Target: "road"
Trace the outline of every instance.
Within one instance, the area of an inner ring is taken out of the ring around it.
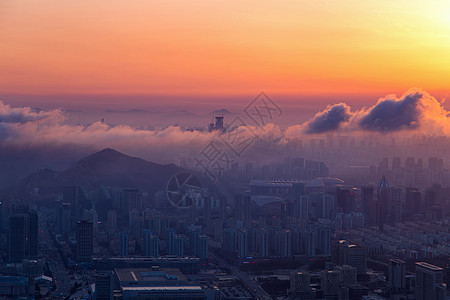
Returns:
[[[53,275],[56,285],[56,289],[50,292],[50,297],[53,297],[55,299],[62,299],[69,295],[72,287],[73,283],[68,274],[69,271],[65,268],[61,257],[58,251],[54,242],[50,237],[47,226],[43,220],[42,223],[40,221],[40,234],[41,244],[43,248],[42,251],[43,255],[45,258]],[[48,251],[56,252],[58,255],[56,259],[47,255]]]
[[[228,263],[218,256],[210,252],[210,256],[217,261],[219,265],[230,269],[233,275],[239,278],[243,283],[246,288],[252,293],[253,293],[256,298],[260,300],[272,300],[272,297],[263,289],[261,287],[254,279],[249,276],[244,272],[242,272],[239,268]]]

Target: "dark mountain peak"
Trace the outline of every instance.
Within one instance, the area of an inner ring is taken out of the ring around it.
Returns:
[[[183,170],[183,169],[172,164],[166,165],[155,163],[136,157],[129,156],[111,148],[107,148],[86,157],[77,162],[73,167],[61,172],[57,172],[46,169],[41,170],[32,174],[20,182],[13,192],[17,195],[34,195],[38,190],[40,194],[51,194],[60,193],[63,187],[67,185],[76,185],[81,186],[89,191],[97,189],[102,186],[119,187],[128,187],[137,188],[152,193],[159,190],[163,190],[171,176]]]
[[[102,150],[88,156],[84,158],[77,162],[76,166],[80,166],[95,165],[104,163],[108,163],[115,162],[128,159],[133,160],[138,159],[122,153],[114,149],[110,148],[106,148]]]

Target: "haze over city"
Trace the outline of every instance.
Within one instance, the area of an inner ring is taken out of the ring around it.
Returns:
[[[11,299],[440,299],[450,299],[450,103],[450,4],[446,1],[281,1],[129,1],[20,0],[0,2],[0,298]]]

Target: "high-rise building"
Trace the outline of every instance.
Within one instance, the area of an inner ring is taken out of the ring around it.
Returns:
[[[342,240],[336,243],[335,242],[332,253],[332,258],[333,262],[337,265],[348,265],[356,268],[359,275],[360,274],[365,274],[367,267],[367,262],[366,249],[364,246],[353,243],[346,240]]]
[[[0,200],[0,232],[3,232],[3,204]]]
[[[95,300],[112,300],[114,299],[113,288],[113,276],[112,272],[108,271],[104,272],[99,272],[95,274]]]
[[[144,255],[148,257],[149,255],[150,257],[150,246],[152,233],[150,229],[149,231],[148,229],[143,231],[143,238],[144,248],[143,246],[144,251]]]
[[[269,234],[268,230],[264,229],[263,228],[260,232],[259,230],[259,243],[258,241],[259,253],[260,257],[268,257],[269,255]]]
[[[341,266],[336,266],[335,269],[341,273],[340,280],[341,285],[345,286],[356,285],[357,281],[357,269],[354,267],[348,265],[345,265]]]
[[[146,256],[155,257],[159,257],[159,237],[155,235],[151,235],[146,245],[146,252],[148,255]]]
[[[237,234],[238,246],[238,254],[239,258],[243,258],[248,257],[249,247],[248,231],[245,229],[240,229]]]
[[[336,205],[340,210],[343,213],[347,214],[353,211],[355,211],[355,195],[353,191],[349,189],[337,188],[336,191]]]
[[[204,235],[200,235],[198,245],[199,249],[197,250],[198,256],[201,260],[205,260],[208,259],[208,254],[209,256],[208,249],[208,236]]]
[[[416,262],[416,274],[415,297],[416,300],[444,300],[446,297],[446,285],[443,281],[443,269],[437,266],[428,263],[422,262]]]
[[[394,293],[400,292],[405,290],[406,288],[406,262],[402,260],[398,259],[390,259],[388,267],[389,274],[388,278],[390,287]]]
[[[412,218],[414,214],[420,213],[422,200],[422,195],[420,191],[416,188],[406,188],[405,199],[405,206],[406,212],[409,218]]]
[[[237,249],[237,235],[236,230],[229,228],[225,228],[223,231],[223,237],[222,250],[228,254],[232,254],[236,253]]]
[[[380,231],[383,231],[384,227],[385,220],[388,210],[390,199],[390,187],[388,182],[384,175],[379,184],[377,191],[377,199],[375,207],[375,223],[378,227]]]
[[[183,257],[184,255],[184,246],[186,238],[184,235],[176,235],[175,238],[175,252],[174,254],[180,257]]]
[[[77,221],[76,231],[77,249],[77,262],[91,262],[93,253],[93,223],[90,221],[84,221]]]
[[[9,221],[8,248],[9,262],[21,262],[25,258],[35,258],[38,253],[38,218],[36,212],[28,209],[28,206],[17,206],[13,208],[13,215],[10,216]]]
[[[71,220],[71,203],[60,203],[57,213],[57,229],[60,234],[64,235],[68,235],[71,231],[73,227]]]
[[[28,253],[29,257],[37,257],[38,253],[38,217],[36,211],[32,210],[31,209],[28,213],[29,223],[29,229],[28,236],[29,240],[28,243],[29,251]]]
[[[109,210],[107,213],[107,228],[109,229],[113,229],[117,228],[117,214],[116,210]]]
[[[71,216],[73,224],[74,224],[79,220],[81,219],[81,202],[80,188],[77,186],[65,186],[63,189],[63,202],[65,203],[69,203],[71,204],[70,209],[71,207]]]
[[[362,186],[361,189],[361,200],[362,212],[363,212],[366,224],[364,225],[370,225],[374,224],[374,219],[373,221],[371,212],[374,207],[374,187],[372,186]]]
[[[399,157],[393,157],[392,164],[392,169],[395,170],[399,170],[401,167],[401,158]]]
[[[236,195],[234,201],[234,205],[235,219],[238,220],[242,220],[246,224],[251,221],[251,200],[250,195]]]
[[[28,219],[23,214],[19,215],[15,214],[10,216],[9,221],[8,247],[9,259],[10,262],[21,262],[26,256],[27,243],[28,227]]]
[[[307,300],[312,299],[310,300],[315,299],[313,292],[310,286],[310,274],[307,272],[292,272],[290,278],[290,293],[297,299],[303,299]]]
[[[199,245],[198,247],[200,234],[201,230],[201,227],[199,226],[191,226],[188,228],[189,236],[189,250],[191,255],[194,256],[198,257],[199,254],[198,253]]]
[[[288,257],[292,256],[292,231],[289,229],[285,229],[281,231],[280,240],[280,245],[279,243],[280,249],[280,256],[283,257]]]
[[[143,211],[142,210],[142,196],[139,191],[138,189],[131,189],[125,188],[127,189],[122,189],[120,196],[120,207],[122,208],[123,212],[126,216],[133,210]]]
[[[322,271],[321,276],[321,288],[323,291],[325,297],[336,297],[339,295],[340,289],[339,285],[341,274],[338,270],[334,270],[330,271]]]
[[[173,255],[176,253],[175,246],[175,237],[176,233],[175,229],[168,228],[166,232],[166,244],[167,252],[169,255]]]
[[[128,257],[129,245],[129,235],[128,231],[122,231],[120,237],[120,256],[124,257]]]

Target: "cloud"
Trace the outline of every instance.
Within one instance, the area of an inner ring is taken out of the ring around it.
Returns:
[[[316,114],[313,119],[305,124],[305,132],[308,134],[313,134],[322,133],[330,131],[334,131],[340,128],[341,124],[348,122],[352,114],[348,105],[344,103],[340,103],[332,106],[328,106],[325,110]]]
[[[373,106],[352,112],[349,106],[345,103],[341,103],[329,106],[323,111],[316,114],[311,120],[304,123],[299,126],[292,126],[285,131],[291,135],[297,135],[300,128],[302,133],[311,134],[318,134],[337,131],[368,132],[388,133],[406,130],[409,131],[423,131],[428,133],[441,134],[450,134],[450,126],[449,113],[436,98],[433,97],[425,91],[417,88],[414,88],[407,91],[401,96],[389,95],[381,99]]]
[[[24,123],[38,121],[59,120],[63,120],[62,110],[42,111],[38,109],[33,109],[29,107],[12,107],[0,101],[0,123]]]
[[[358,122],[359,127],[364,130],[382,132],[391,132],[401,130],[413,130],[419,128],[423,117],[421,103],[424,97],[424,92],[417,90],[411,90],[398,99],[394,94],[386,97],[387,98],[380,99],[376,105],[366,112],[362,112],[362,116]]]

